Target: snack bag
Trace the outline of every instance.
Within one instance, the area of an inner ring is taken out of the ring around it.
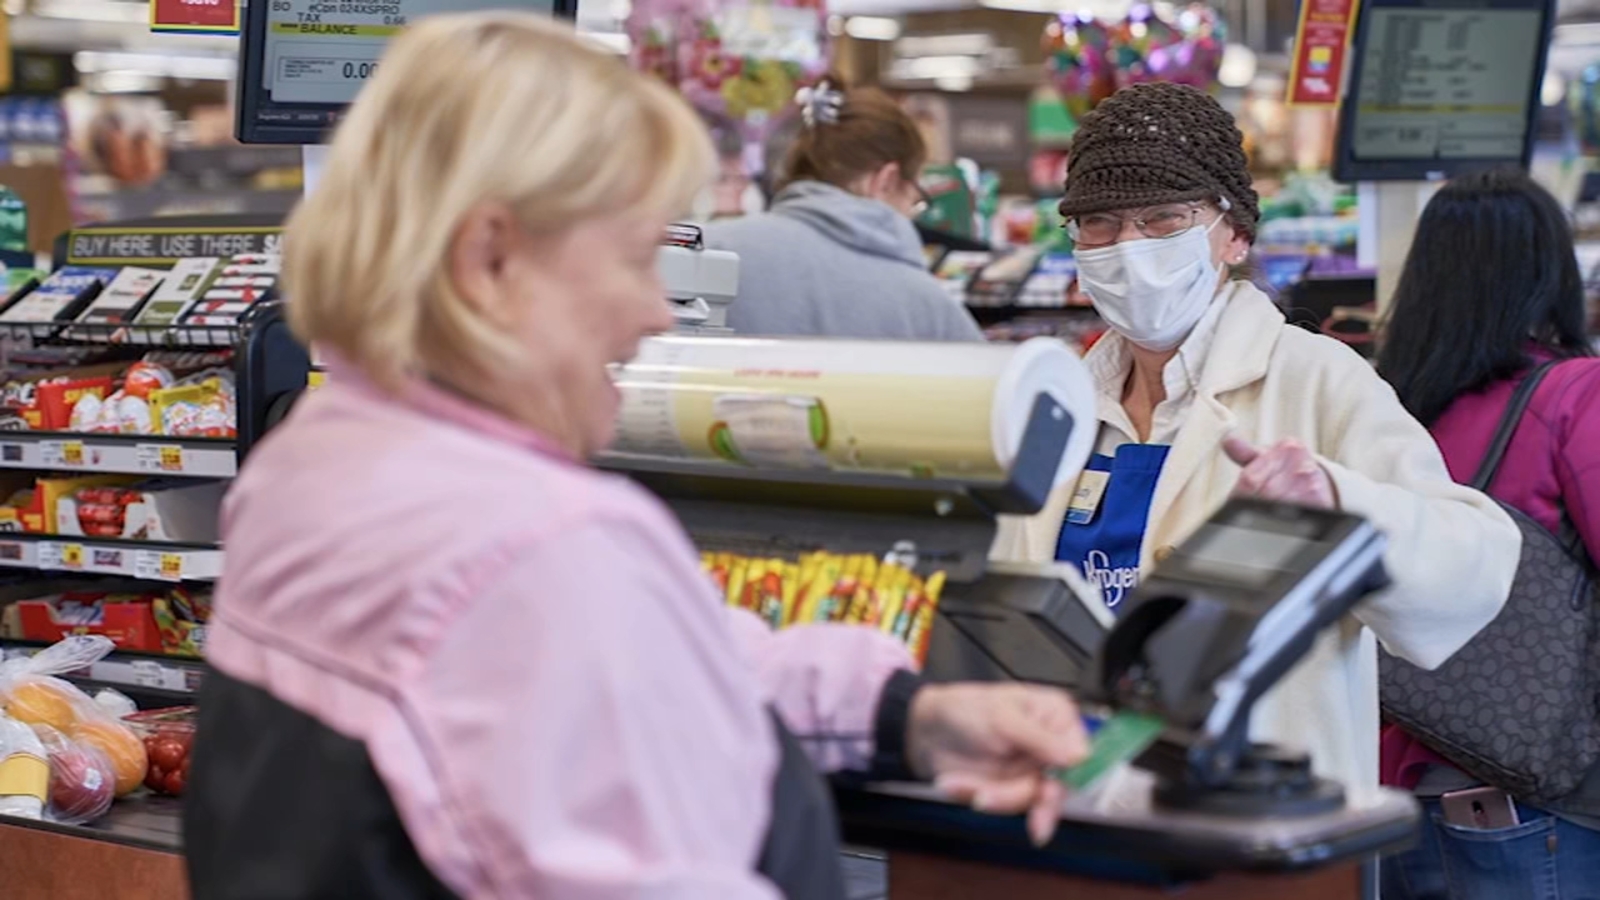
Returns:
[[[94,821],[105,815],[113,803],[116,777],[111,761],[102,751],[88,743],[71,739],[49,725],[37,725],[32,727],[43,745],[49,760],[49,792],[45,813],[50,820],[66,824],[82,824]]]
[[[99,635],[77,635],[66,638],[30,658],[20,657],[0,662],[0,703],[11,718],[28,725],[47,725],[75,740],[92,745],[107,756],[115,773],[115,795],[120,797],[135,790],[143,780],[149,767],[145,747],[139,736],[76,687],[55,676],[83,669],[105,657],[115,646],[109,638]]]

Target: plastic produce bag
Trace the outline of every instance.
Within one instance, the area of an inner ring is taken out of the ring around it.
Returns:
[[[0,703],[9,717],[24,724],[48,726],[74,740],[94,746],[106,755],[115,771],[115,795],[121,797],[137,789],[147,775],[148,759],[144,743],[133,730],[73,685],[55,676],[80,670],[105,657],[115,646],[109,638],[97,635],[79,635],[66,638],[30,658],[12,658],[0,665]]]
[[[173,796],[182,796],[186,787],[195,732],[196,707],[190,706],[146,711],[130,718],[128,722],[143,738],[149,758],[149,769],[144,785],[152,791]]]
[[[45,812],[51,820],[67,824],[84,824],[99,819],[109,811],[115,796],[116,775],[111,762],[105,753],[89,743],[72,740],[50,726],[38,725],[33,727],[47,753],[50,767],[48,803]]]
[[[119,691],[109,688],[104,688],[95,694],[94,699],[98,705],[114,718],[123,719],[138,712],[136,704],[124,694]]]
[[[46,750],[31,727],[0,714],[0,815],[34,819],[41,819],[49,786],[49,766]]]

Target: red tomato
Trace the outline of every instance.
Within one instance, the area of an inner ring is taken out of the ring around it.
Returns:
[[[173,740],[162,740],[154,745],[149,752],[151,765],[166,771],[178,770],[186,754],[184,746]]]
[[[155,765],[151,765],[143,784],[152,791],[160,791],[163,789],[166,773]]]
[[[182,771],[172,771],[167,774],[163,785],[165,792],[173,796],[182,796],[186,783],[186,774]]]

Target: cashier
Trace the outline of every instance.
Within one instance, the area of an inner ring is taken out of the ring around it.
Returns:
[[[1037,517],[1004,522],[994,550],[999,559],[1067,562],[1096,584],[1113,613],[1126,603],[1144,575],[1234,493],[1344,510],[1370,519],[1390,540],[1385,562],[1394,584],[1320,639],[1305,661],[1256,707],[1253,737],[1308,749],[1321,773],[1357,788],[1377,785],[1378,725],[1375,638],[1395,654],[1427,668],[1439,665],[1496,615],[1506,598],[1518,558],[1519,532],[1488,497],[1454,484],[1432,439],[1364,360],[1337,341],[1290,326],[1269,296],[1235,272],[1246,263],[1259,219],[1258,201],[1234,118],[1208,95],[1180,85],[1147,84],[1124,88],[1087,116],[1074,137],[1061,209],[1075,244],[1079,280],[1111,331],[1085,357],[1100,396],[1098,447],[1087,472],[1056,494]]]
[[[1063,797],[1047,770],[1083,758],[1083,724],[1065,693],[1020,685],[922,685],[903,646],[872,629],[820,625],[777,632],[719,602],[687,537],[667,511],[635,484],[584,464],[610,441],[621,401],[609,368],[634,356],[642,339],[673,324],[655,262],[666,227],[713,174],[715,156],[700,119],[673,91],[544,16],[503,12],[427,17],[398,36],[336,133],[321,182],[288,223],[284,272],[292,327],[331,361],[329,378],[252,451],[227,499],[224,528],[228,552],[206,650],[215,671],[205,682],[185,816],[185,848],[195,900],[272,898],[542,900],[763,900],[844,897],[837,831],[819,769],[937,780],[956,798],[996,812],[1030,811],[1036,839],[1053,830]]]

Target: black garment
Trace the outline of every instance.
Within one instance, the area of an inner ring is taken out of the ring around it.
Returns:
[[[456,896],[431,873],[417,853],[361,742],[346,738],[254,686],[213,671],[201,690],[199,724],[185,803],[184,824],[185,853],[194,900],[455,900]],[[839,861],[840,840],[831,795],[796,738],[774,714],[781,756],[773,787],[773,815],[757,868],[790,900],[842,900],[846,896]],[[920,684],[918,677],[902,671],[888,681],[878,707],[876,777],[904,777],[904,737],[910,702]]]
[[[364,744],[343,736],[256,687],[213,671],[201,686],[199,720],[184,808],[184,846],[194,900],[452,900],[457,896],[436,879],[417,855],[386,789],[371,764]]]

